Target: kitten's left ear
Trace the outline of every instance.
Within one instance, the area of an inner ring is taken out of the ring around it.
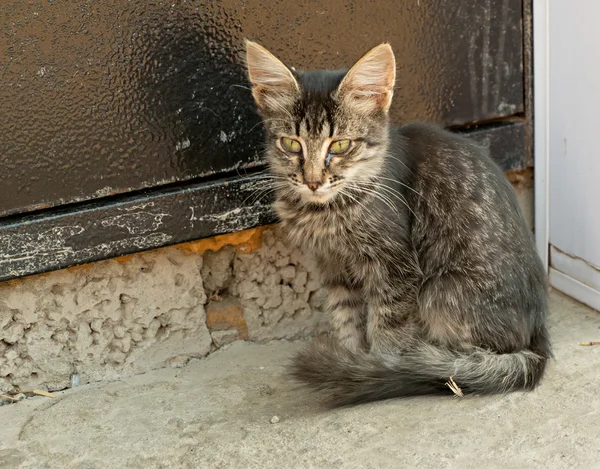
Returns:
[[[391,104],[395,80],[396,66],[393,50],[389,44],[385,43],[372,49],[361,58],[347,73],[338,88],[338,94],[345,103],[360,112],[370,114],[383,111],[387,112]]]
[[[266,49],[258,44],[247,40],[246,43],[246,63],[248,72],[248,76],[252,86],[252,93],[256,103],[260,110],[265,111],[282,111],[291,103],[299,92],[299,86],[290,69]]]

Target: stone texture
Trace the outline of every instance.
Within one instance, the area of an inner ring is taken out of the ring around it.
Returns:
[[[227,246],[217,251],[207,251],[204,255],[204,260],[202,269],[202,273],[205,289],[209,292],[211,296],[218,296],[220,292],[226,289],[231,280],[233,274],[232,267],[234,258],[236,254],[236,250],[231,246]]]
[[[0,284],[0,389],[8,390],[14,387],[44,387],[55,389],[68,387],[71,373],[78,373],[84,382],[133,374],[168,365],[184,364],[189,358],[205,356],[210,350],[211,338],[206,327],[204,306],[206,299],[200,275],[202,257],[169,247],[158,253],[145,253],[131,257],[126,263],[115,260],[99,262],[88,266],[65,270]]]
[[[250,232],[162,249],[8,282],[0,283],[0,392],[29,388],[62,389],[69,386],[71,374],[77,373],[83,383],[126,376],[166,366],[180,366],[191,358],[204,356],[214,347],[220,347],[238,339],[263,340],[306,337],[325,328],[326,322],[320,310],[323,294],[313,263],[299,252],[285,248],[273,228],[262,227]],[[223,242],[240,242],[235,247]]]
[[[208,327],[213,330],[236,329],[241,337],[255,341],[306,337],[326,329],[327,322],[322,313],[324,293],[314,261],[296,249],[289,249],[283,244],[275,226],[263,231],[261,247],[255,245],[250,253],[228,246],[218,251],[208,251],[204,254],[202,272],[204,287],[208,297]]]
[[[314,334],[326,328],[328,323],[321,312],[325,295],[324,290],[321,286],[319,276],[313,259],[304,255],[298,250],[289,250],[274,231],[265,231],[263,238],[263,246],[251,255],[238,255],[234,258],[232,268],[232,278],[227,288],[228,293],[238,298],[244,309],[245,318],[248,325],[248,333],[251,340],[268,340],[274,338],[292,339]]]
[[[240,339],[240,335],[238,330],[234,329],[229,330],[211,331],[211,335],[214,345],[218,348],[220,348],[235,341]]]

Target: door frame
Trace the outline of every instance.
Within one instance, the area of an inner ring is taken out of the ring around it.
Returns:
[[[534,194],[535,234],[536,246],[547,273],[549,269],[549,248],[550,244],[549,235],[549,22],[549,6],[547,0],[533,0],[533,80],[534,110],[534,160],[535,164],[534,179]]]
[[[583,276],[587,277],[586,270],[590,267],[581,260],[573,258],[552,246],[550,238],[550,209],[549,205],[550,187],[549,172],[550,168],[549,121],[551,109],[549,104],[550,98],[549,52],[550,42],[549,12],[550,8],[548,0],[533,0],[533,61],[534,77],[533,81],[534,105],[534,153],[535,171],[534,176],[535,190],[535,233],[536,247],[541,258],[545,269],[548,274],[550,286],[595,309],[600,311],[600,292],[553,267],[551,257],[555,257],[555,266],[566,266],[572,271],[584,272]]]

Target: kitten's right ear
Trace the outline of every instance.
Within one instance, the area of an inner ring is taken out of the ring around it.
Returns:
[[[369,114],[382,111],[387,113],[391,104],[395,79],[395,57],[390,44],[384,43],[372,49],[361,58],[347,73],[339,87],[339,94],[346,103],[357,111]]]
[[[284,110],[295,98],[299,92],[299,86],[290,69],[266,49],[253,41],[246,40],[246,63],[250,82],[252,86],[252,93],[257,105],[261,110],[268,111]]]

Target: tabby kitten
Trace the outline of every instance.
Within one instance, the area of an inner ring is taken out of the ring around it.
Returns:
[[[387,119],[395,82],[395,57],[389,44],[379,45],[362,57],[349,71],[300,71],[290,68],[257,43],[247,41],[247,66],[252,92],[266,129],[268,160],[276,194],[275,208],[290,242],[316,257],[328,293],[327,308],[331,313],[334,337],[316,341],[293,359],[294,377],[324,394],[332,405],[344,405],[393,397],[452,392],[446,384],[451,378],[464,393],[497,393],[533,389],[541,379],[551,351],[546,326],[547,294],[544,271],[510,185],[485,150],[468,139],[421,122],[396,128]]]

